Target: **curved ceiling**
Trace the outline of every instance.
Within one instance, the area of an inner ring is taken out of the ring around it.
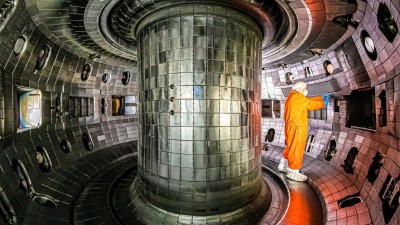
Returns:
[[[205,1],[195,0],[189,2],[184,0],[85,0],[73,0],[69,1],[59,0],[25,0],[25,4],[32,19],[37,27],[51,40],[65,49],[82,57],[91,58],[100,62],[104,61],[127,65],[136,66],[136,44],[135,29],[138,23],[146,16],[156,10],[176,4],[185,4],[204,3]],[[347,29],[332,23],[332,19],[338,16],[352,14],[358,10],[355,1],[339,0],[294,0],[280,1],[214,0],[206,1],[214,4],[228,5],[241,10],[252,16],[264,30],[263,51],[263,67],[272,68],[281,63],[294,64],[313,57],[309,49],[330,49],[331,45],[336,45],[344,40],[342,37]]]

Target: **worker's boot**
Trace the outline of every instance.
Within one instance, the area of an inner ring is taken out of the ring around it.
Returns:
[[[286,160],[283,156],[280,160],[280,162],[278,166],[278,171],[286,173],[287,171],[288,163],[287,158]]]
[[[299,170],[294,170],[288,167],[287,169],[287,173],[286,177],[292,180],[296,181],[303,182],[307,180],[307,176],[299,172]]]

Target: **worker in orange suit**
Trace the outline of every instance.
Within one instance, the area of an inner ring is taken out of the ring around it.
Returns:
[[[308,177],[298,171],[302,165],[306,143],[308,128],[308,110],[316,110],[327,106],[329,102],[329,94],[324,94],[319,96],[308,98],[306,96],[308,92],[306,83],[299,81],[294,84],[291,91],[286,100],[285,105],[284,112],[285,130],[286,146],[279,164],[278,170],[282,172],[287,172],[286,176],[290,179],[297,181],[306,181]]]

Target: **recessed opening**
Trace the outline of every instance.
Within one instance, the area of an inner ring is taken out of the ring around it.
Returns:
[[[90,64],[85,64],[83,67],[81,74],[81,80],[84,81],[88,80],[91,74],[92,70],[92,65]]]
[[[325,60],[323,66],[324,64],[324,68],[327,75],[331,75],[334,71],[334,67],[332,63],[328,60]]]
[[[386,98],[386,91],[384,90],[382,90],[378,97],[379,97],[380,101],[380,110],[378,115],[379,125],[381,127],[383,127],[387,125],[387,115]]]
[[[359,24],[359,21],[353,19],[353,15],[351,14],[345,14],[347,15],[342,15],[334,17],[332,20],[333,23],[337,25],[347,29],[348,26],[350,26],[354,28],[354,29],[358,29],[357,28]]]
[[[42,95],[40,90],[30,89],[31,88],[18,87],[17,90],[18,105],[19,113],[19,126],[16,132],[21,132],[32,129],[40,127],[42,120],[42,112],[41,97]]]
[[[379,196],[382,202],[382,211],[384,218],[385,224],[388,224],[392,218],[399,206],[400,200],[400,174],[399,174],[396,179],[389,174],[388,175],[379,193]]]
[[[383,165],[383,157],[384,157],[380,152],[376,152],[376,154],[373,159],[373,161],[370,166],[368,170],[367,178],[370,183],[374,183],[374,182],[378,176],[380,171],[380,169]]]
[[[327,107],[326,109],[325,107],[320,109],[314,110],[309,110],[308,113],[308,117],[309,119],[326,120],[327,118]]]
[[[32,184],[30,178],[24,165],[21,160],[17,159],[13,159],[12,162],[12,167],[14,171],[15,172],[16,172],[20,179],[19,181],[20,187],[25,193],[28,193],[32,191]]]
[[[312,152],[310,151],[314,148],[313,147],[315,140],[315,136],[312,134],[310,134],[307,139],[306,149],[305,147],[306,152]]]
[[[334,99],[334,112],[340,112],[340,103],[339,99]]]
[[[346,173],[353,174],[354,172],[355,167],[353,166],[356,158],[358,154],[359,151],[358,150],[356,147],[352,147],[348,153],[346,159],[344,160],[344,164],[341,165]]]
[[[385,3],[379,3],[379,6],[377,14],[378,24],[378,26],[381,31],[387,39],[389,42],[393,42],[398,32],[398,28],[396,22],[393,18],[393,17],[389,9]]]
[[[51,48],[47,45],[44,45],[39,52],[37,58],[35,69],[40,70],[46,65],[50,57],[51,52]]]
[[[330,161],[334,155],[335,155],[337,150],[336,149],[336,141],[334,140],[330,140],[328,143],[326,148],[324,152],[324,157],[326,161]]]
[[[26,43],[26,38],[24,36],[20,36],[17,40],[14,46],[14,47],[13,51],[15,55],[19,55],[19,54],[23,53],[24,49],[25,50],[27,42]]]
[[[339,206],[339,208],[344,208],[352,206],[358,203],[362,202],[362,200],[360,196],[360,194],[359,192],[354,194],[346,196],[346,197],[337,201]]]
[[[38,204],[46,207],[55,208],[57,207],[57,204],[58,200],[56,200],[50,196],[44,194],[34,193],[32,200],[36,202]]]
[[[101,101],[101,112],[102,114],[106,114],[107,113],[108,103],[107,105],[107,100],[104,98],[102,98]]]
[[[310,67],[306,67],[304,68],[304,72],[305,78],[306,78],[314,76],[314,74],[311,68]]]
[[[67,140],[62,140],[60,144],[61,148],[64,153],[68,153],[70,152],[72,148],[70,142]]]
[[[294,80],[294,76],[293,73],[289,72],[288,71],[285,75],[286,84],[290,85],[291,84],[292,84]]]
[[[102,77],[102,82],[104,83],[108,83],[111,79],[111,74],[109,73],[104,73]]]
[[[137,108],[136,100],[136,96],[112,96],[112,114],[113,116],[128,115],[132,115],[136,114]]]
[[[36,160],[39,165],[39,168],[44,172],[49,172],[52,166],[52,164],[49,156],[47,151],[44,147],[38,146],[36,149]]]
[[[265,138],[265,141],[268,142],[272,142],[274,139],[275,133],[275,129],[271,128],[267,131],[267,134]]]
[[[82,135],[82,139],[84,146],[87,151],[92,151],[94,147],[93,141],[91,135],[87,133],[83,133]]]
[[[347,102],[346,127],[356,128],[365,130],[370,131],[375,131],[376,127],[375,101],[375,87],[370,89],[358,90],[353,90],[349,96],[344,96]]]
[[[127,85],[130,83],[131,79],[131,75],[130,71],[125,71],[124,73],[123,71],[122,81],[121,79],[122,83],[122,84]]]
[[[7,196],[2,187],[0,185],[0,214],[2,217],[6,225],[7,224],[15,224],[17,223],[15,211],[10,203],[10,201]]]
[[[281,113],[280,112],[280,102],[279,100],[263,99],[262,100],[262,117],[279,118]]]
[[[72,118],[80,117],[93,116],[94,114],[94,98],[92,97],[84,97],[74,96],[70,96],[69,99],[69,116]]]
[[[363,47],[366,52],[367,56],[373,61],[377,59],[377,53],[374,42],[373,41],[369,34],[366,30],[362,30],[360,33],[360,39]]]

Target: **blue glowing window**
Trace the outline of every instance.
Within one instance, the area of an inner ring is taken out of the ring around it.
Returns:
[[[41,125],[42,121],[41,98],[41,92],[38,90],[33,90],[20,88],[18,91],[19,113],[19,127],[18,131],[21,132],[25,130],[34,129],[32,128],[37,128]]]

